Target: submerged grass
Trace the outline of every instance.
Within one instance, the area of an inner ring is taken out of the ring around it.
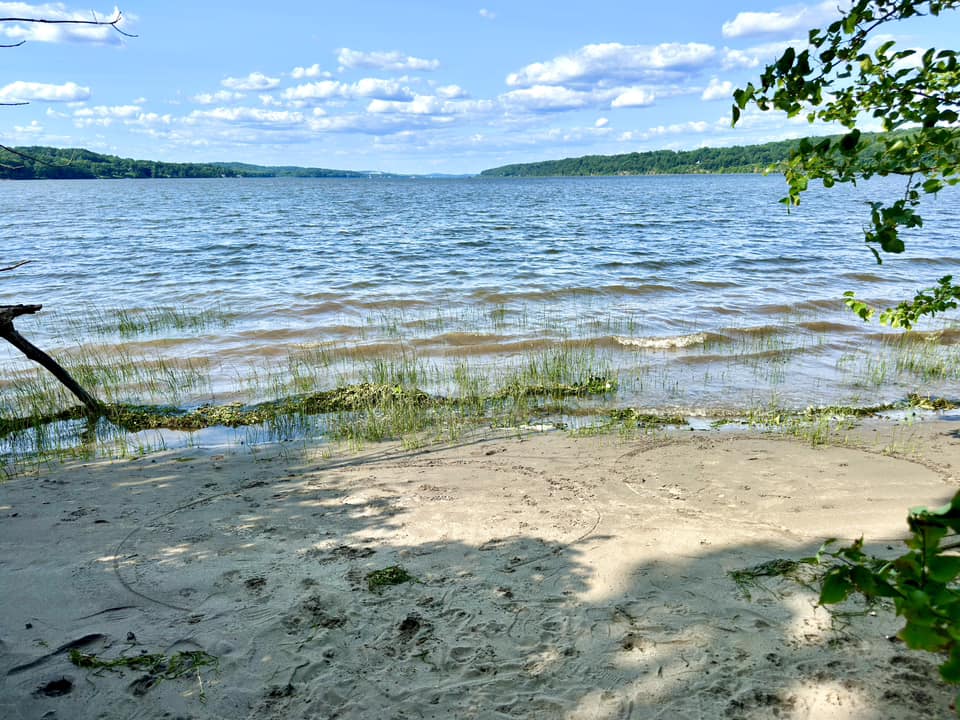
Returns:
[[[194,333],[209,329],[221,329],[227,327],[235,321],[235,316],[218,307],[199,309],[180,307],[160,306],[151,308],[135,309],[117,308],[104,310],[91,309],[82,318],[71,318],[65,321],[68,328],[77,336],[118,336],[122,338],[130,338],[147,335],[159,335],[173,331],[187,333]]]
[[[620,397],[644,397],[649,390],[684,407],[693,388],[722,382],[726,374],[747,372],[771,385],[783,384],[789,364],[807,348],[783,326],[734,330],[677,353],[693,362],[669,367],[659,359],[662,350],[625,350],[582,338],[603,334],[632,335],[642,332],[641,320],[631,315],[620,316],[601,306],[570,328],[547,306],[450,306],[377,312],[361,320],[361,344],[326,343],[294,347],[281,361],[238,367],[216,365],[205,359],[170,359],[162,356],[155,341],[112,345],[107,338],[182,332],[191,333],[229,325],[236,316],[221,309],[199,311],[177,308],[100,312],[72,326],[80,334],[101,339],[60,352],[62,362],[81,384],[106,404],[105,418],[93,422],[58,382],[37,367],[0,382],[0,466],[28,454],[53,455],[117,448],[129,453],[129,434],[137,434],[134,451],[153,442],[141,434],[165,431],[189,433],[212,427],[247,428],[256,442],[317,436],[357,445],[396,438],[407,448],[454,439],[479,426],[508,427],[539,426],[571,428],[579,434],[644,431],[687,424],[680,415],[611,407]],[[883,355],[842,359],[845,368],[876,388],[895,375],[918,381],[960,379],[960,348],[930,334],[885,343]],[[914,395],[900,404],[869,407],[827,407],[796,411],[772,404],[749,411],[740,421],[748,427],[786,433],[819,444],[837,440],[856,418],[902,407],[943,410],[951,401]],[[499,343],[506,332],[522,338],[500,353],[458,354],[459,343]],[[714,363],[703,373],[696,361],[700,354]],[[627,367],[615,367],[613,359],[628,353]],[[428,342],[415,334],[421,330],[435,334]],[[224,377],[232,377],[233,390],[224,391]],[[148,348],[151,357],[130,348]],[[403,337],[412,328],[415,339]]]

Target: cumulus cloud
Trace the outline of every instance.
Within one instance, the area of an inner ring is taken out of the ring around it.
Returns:
[[[69,82],[58,85],[44,83],[16,81],[0,88],[0,102],[26,102],[35,100],[53,102],[71,102],[87,100],[91,94],[90,88],[80,86],[73,82]]]
[[[372,78],[366,78],[358,81],[350,87],[349,93],[354,96],[366,98],[378,98],[388,100],[408,100],[413,98],[413,94],[409,88],[402,86],[399,82]]]
[[[192,100],[197,103],[203,105],[208,105],[226,102],[236,101],[245,98],[244,94],[238,92],[226,90],[222,90],[214,93],[203,93],[193,96]]]
[[[555,111],[576,109],[585,107],[595,103],[595,98],[589,93],[575,91],[570,89],[553,85],[537,85],[530,87],[511,91],[502,95],[500,99],[508,108],[513,109],[533,111]]]
[[[436,70],[440,65],[438,60],[424,59],[405,55],[396,51],[382,52],[384,51],[365,52],[342,48],[338,52],[338,63],[345,68],[369,68],[392,71],[429,71]]]
[[[269,126],[286,126],[303,124],[305,119],[302,113],[294,111],[281,111],[247,107],[237,107],[227,108],[221,107],[210,110],[194,111],[187,118],[188,122],[194,122],[198,120],[212,120],[230,123],[251,123]]]
[[[297,101],[310,100],[326,100],[332,98],[344,96],[347,91],[348,86],[344,83],[332,80],[325,80],[316,82],[303,84],[284,90],[283,95],[284,99]]]
[[[295,67],[290,73],[292,78],[297,79],[311,78],[323,76],[324,77],[331,77],[331,73],[323,71],[318,63],[308,67]]]
[[[406,101],[414,98],[414,93],[407,87],[396,81],[387,80],[376,78],[365,78],[351,84],[333,80],[325,80],[303,84],[286,89],[282,94],[283,99],[296,102],[323,101],[337,98],[348,99],[357,99],[376,98],[384,100]]]
[[[67,42],[82,42],[98,44],[122,44],[123,36],[113,27],[108,25],[25,23],[14,23],[0,24],[0,34],[16,42],[24,41],[56,43]],[[107,11],[70,11],[61,3],[34,4],[19,2],[0,2],[0,17],[31,17],[62,21],[109,21],[117,17],[119,11],[116,7]],[[116,26],[129,32],[131,16],[125,14]]]
[[[594,128],[602,128],[606,127],[609,123],[609,118],[601,117],[596,120],[594,124]]]
[[[729,81],[720,82],[718,78],[714,77],[710,81],[708,86],[704,90],[701,96],[701,100],[708,101],[730,99],[733,92],[733,84]]]
[[[119,118],[124,119],[133,117],[141,112],[141,107],[136,105],[123,105],[119,106],[100,106],[80,108],[74,111],[74,117],[81,118],[91,118],[100,117]]]
[[[730,124],[727,120],[722,128],[718,128],[718,125],[702,121],[691,121],[689,122],[657,126],[641,131],[630,131],[622,133],[618,139],[623,142],[638,141],[644,141],[659,137],[692,134],[702,134],[712,130],[723,129]]]
[[[617,94],[611,102],[611,107],[616,108],[644,107],[652,105],[655,101],[655,95],[647,90],[640,88],[628,88]]]
[[[229,77],[223,80],[221,84],[228,89],[239,91],[259,91],[271,89],[277,87],[280,83],[280,79],[271,77],[259,72],[254,72],[243,78],[239,78]]]
[[[466,97],[467,93],[458,85],[453,84],[451,85],[441,86],[436,88],[436,92],[438,96],[448,99],[454,99]]]
[[[656,46],[624,45],[617,43],[590,44],[569,55],[560,56],[547,62],[530,64],[518,72],[508,75],[506,84],[516,87],[569,84],[589,82],[594,83],[614,80],[619,82],[643,80],[662,75],[666,71],[687,71],[702,68],[713,59],[717,52],[713,46],[700,43],[664,43]]]
[[[399,114],[428,116],[446,116],[462,114],[470,112],[483,112],[493,108],[493,104],[488,101],[455,101],[429,95],[417,95],[407,102],[373,99],[366,108],[368,113],[377,114]]]
[[[14,128],[15,132],[22,134],[38,134],[43,132],[43,127],[37,120],[33,120],[28,126],[15,126]]]
[[[827,0],[816,5],[809,6],[805,5],[793,6],[772,12],[739,12],[734,19],[723,23],[722,30],[723,37],[732,38],[763,34],[790,34],[822,25],[836,19],[839,13],[837,0]]]

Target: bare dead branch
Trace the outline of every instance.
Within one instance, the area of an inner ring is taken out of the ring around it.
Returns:
[[[0,145],[0,150],[8,152],[18,157],[43,165],[54,167],[56,164],[28,154],[14,148],[1,144]],[[22,167],[4,165],[0,165],[3,169],[13,170],[22,169]]]
[[[15,305],[11,306],[0,306],[0,337],[10,343],[19,350],[29,359],[41,365],[50,372],[87,407],[89,413],[93,416],[99,416],[104,414],[104,407],[102,403],[91,395],[58,363],[50,356],[31,343],[14,328],[13,321],[17,317],[28,314],[34,314],[42,309],[42,305]]]
[[[32,262],[31,260],[24,260],[26,261],[21,261],[13,265],[6,267],[0,268],[0,272],[10,271]]]
[[[116,16],[110,20],[100,20],[95,17],[91,20],[69,20],[65,19],[57,20],[44,18],[26,17],[12,17],[0,18],[0,23],[11,22],[33,23],[42,24],[110,26],[117,32],[122,35],[128,37],[137,37],[137,35],[126,32],[118,26],[122,18],[122,11],[118,10]],[[7,46],[8,47],[14,47],[17,45]],[[26,41],[22,41],[19,45]]]

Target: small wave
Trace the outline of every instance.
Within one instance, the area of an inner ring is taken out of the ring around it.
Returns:
[[[671,286],[659,284],[641,284],[637,285],[613,285],[602,288],[602,292],[621,295],[634,295],[641,296],[659,293],[670,293],[677,292],[676,288]]]
[[[680,349],[698,345],[705,345],[713,334],[700,332],[688,335],[652,337],[636,337],[614,336],[614,340],[622,346],[657,350]]]
[[[297,308],[297,316],[305,316],[322,315],[332,313],[338,313],[344,311],[344,306],[342,302],[328,300],[316,303],[318,304]]]
[[[440,344],[458,347],[482,345],[497,346],[502,346],[511,339],[506,336],[495,334],[486,334],[463,332],[450,332],[432,336],[429,340],[431,344]]]
[[[928,266],[952,265],[956,262],[955,258],[945,258],[923,257],[915,257],[908,260],[909,263]]]
[[[807,311],[830,310],[839,310],[844,308],[844,304],[842,300],[837,298],[831,299],[817,299],[798,302],[794,304],[766,304],[755,307],[754,311],[763,315],[773,315],[790,314]]]
[[[743,336],[751,338],[762,337],[773,337],[784,333],[784,327],[773,325],[760,325],[758,326],[739,327],[725,328],[720,331],[726,335],[735,336]]]
[[[722,289],[736,287],[740,287],[740,283],[729,281],[696,280],[695,280],[689,282],[689,284],[699,288],[714,289]]]
[[[837,333],[850,334],[860,332],[861,328],[849,324],[826,321],[809,321],[798,323],[798,327],[817,333]]]
[[[841,277],[851,280],[870,283],[879,283],[884,282],[888,279],[873,273],[863,272],[848,272],[842,274]]]
[[[408,298],[399,298],[390,300],[377,299],[367,300],[355,300],[350,303],[353,307],[364,310],[373,311],[388,311],[397,310],[401,311],[418,308],[430,307],[434,307],[436,303],[425,300],[416,300]]]

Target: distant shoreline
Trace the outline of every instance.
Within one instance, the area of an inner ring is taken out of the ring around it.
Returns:
[[[349,170],[296,166],[267,166],[236,162],[186,163],[134,159],[96,153],[82,148],[59,148],[40,146],[24,146],[0,151],[0,179],[18,180],[37,179],[136,179],[290,177],[334,179],[451,179],[502,177],[592,177],[682,175],[766,174],[786,161],[801,139],[760,144],[684,151],[660,150],[613,155],[594,155],[527,163],[514,163],[472,173],[453,174],[439,173],[391,173],[372,170]],[[870,142],[865,134],[863,142]]]

